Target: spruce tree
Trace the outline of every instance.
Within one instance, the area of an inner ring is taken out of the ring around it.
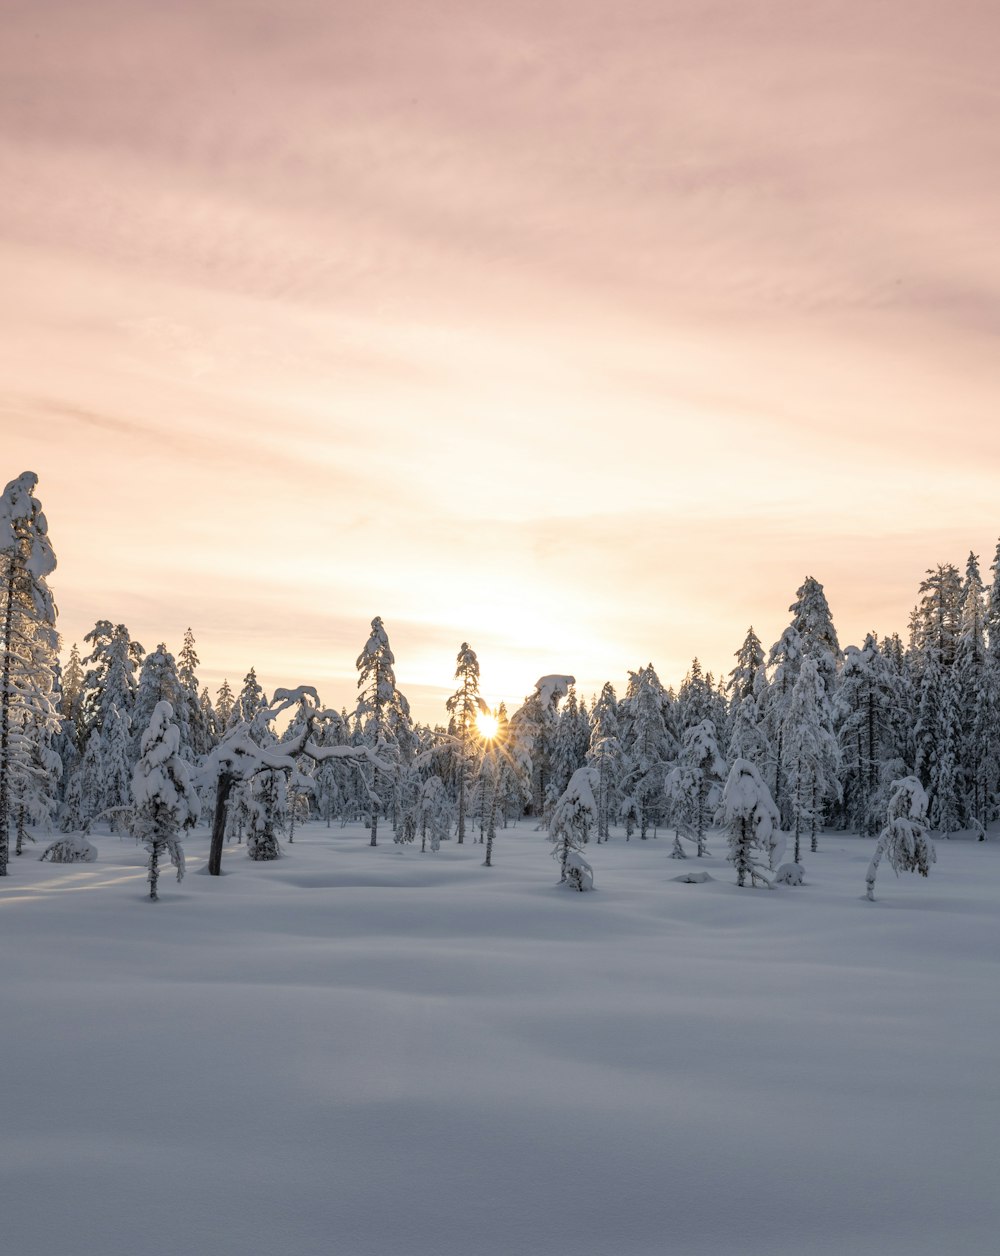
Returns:
[[[53,733],[59,725],[51,699],[55,655],[58,644],[55,623],[56,609],[46,582],[56,564],[42,507],[34,494],[38,478],[29,471],[9,483],[0,499],[0,877],[7,874],[14,762],[12,732],[32,719],[36,736],[43,727]]]
[[[169,857],[180,881],[184,872],[184,856],[180,836],[183,829],[194,826],[201,805],[191,782],[188,766],[179,756],[180,736],[170,703],[164,701],[156,705],[140,743],[140,757],[132,777],[132,795],[134,802],[132,831],[137,840],[143,843],[149,853],[148,865],[149,897],[155,901],[158,897],[159,863],[165,857]]]
[[[457,793],[457,842],[463,845],[466,833],[467,795],[472,743],[475,737],[477,716],[485,706],[479,692],[480,668],[476,654],[467,642],[463,642],[458,653],[455,678],[460,681],[459,689],[447,699],[446,708],[452,717],[454,727]]]

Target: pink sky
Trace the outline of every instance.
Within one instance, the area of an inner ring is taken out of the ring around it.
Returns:
[[[60,563],[53,580],[67,644],[103,617],[126,622],[147,648],[194,628],[209,684],[256,666],[268,686],[312,681],[336,705],[352,699],[355,661],[374,613],[386,620],[402,685],[421,717],[439,719],[461,640],[479,650],[486,694],[517,701],[543,671],[574,671],[587,693],[651,659],[675,683],[697,652],[707,667],[726,671],[750,621],[770,645],[805,574],[824,582],[843,642],[904,627],[924,567],[979,552],[988,568],[1000,528],[1000,88],[1000,10],[995,3],[628,2],[588,3],[257,2],[123,3],[0,0],[0,230],[3,480],[34,469]]]

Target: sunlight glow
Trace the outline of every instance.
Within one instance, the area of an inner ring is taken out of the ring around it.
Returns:
[[[482,711],[477,718],[477,728],[480,736],[487,740],[492,740],[497,734],[499,724],[497,718],[493,715]]]

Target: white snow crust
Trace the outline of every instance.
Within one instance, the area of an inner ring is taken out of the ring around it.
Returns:
[[[584,895],[560,891],[545,836],[529,822],[497,834],[494,868],[484,870],[480,846],[368,847],[365,830],[302,826],[281,862],[253,864],[240,846],[225,849],[225,877],[190,876],[154,906],[146,900],[145,852],[126,839],[95,832],[99,863],[69,866],[16,858],[0,888],[2,1035],[6,1083],[0,1141],[5,1178],[3,1248],[13,1256],[689,1256],[994,1256],[1000,1216],[996,1066],[1000,1027],[1000,842],[941,842],[933,878],[901,877],[874,905],[861,898],[873,842],[828,832],[809,864],[809,885],[797,890],[741,891],[721,854],[701,861],[714,878],[697,889],[672,882],[671,836],[588,847],[601,892]],[[185,839],[192,871],[203,867],[209,835],[201,828]]]

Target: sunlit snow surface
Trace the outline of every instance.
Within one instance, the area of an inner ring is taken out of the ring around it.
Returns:
[[[492,870],[481,867],[482,847],[447,843],[438,854],[368,844],[363,830],[308,826],[276,864],[251,864],[241,848],[228,847],[221,880],[200,875],[208,848],[204,832],[186,840],[189,873],[181,885],[164,876],[158,905],[144,900],[143,854],[130,842],[99,835],[100,862],[80,867],[39,863],[32,848],[1,883],[3,1096],[0,1138],[4,1183],[3,1251],[20,1256],[660,1256],[898,1256],[997,1252],[1000,1016],[1000,843],[942,842],[929,880],[882,871],[874,904],[861,901],[871,842],[829,833],[805,863],[805,887],[738,890],[716,834],[705,884],[680,884],[669,837],[587,848],[598,890],[586,895],[559,888],[547,841],[526,823],[498,835]]]

